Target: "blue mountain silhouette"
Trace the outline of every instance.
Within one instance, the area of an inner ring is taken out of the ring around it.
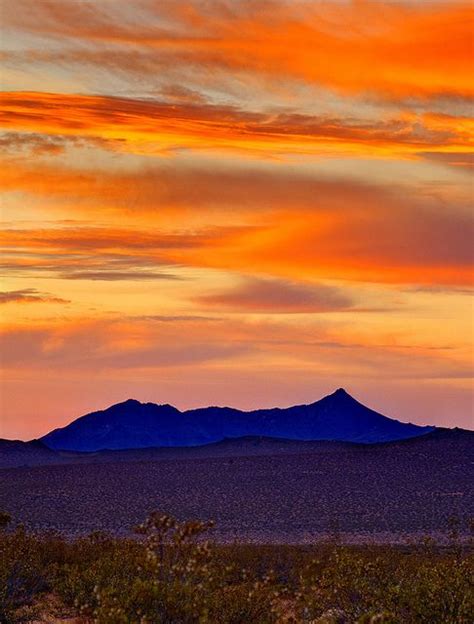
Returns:
[[[293,440],[326,440],[373,443],[404,439],[426,434],[435,428],[400,422],[382,415],[364,406],[342,389],[338,389],[333,393],[312,404],[289,407],[246,411],[225,407],[207,407],[182,412],[168,404],[143,403],[132,399],[113,405],[107,409],[82,416],[65,427],[54,430],[40,439],[50,448],[57,450],[90,451],[158,447],[172,447],[195,446],[213,443],[229,438],[238,438],[246,436],[263,436]]]

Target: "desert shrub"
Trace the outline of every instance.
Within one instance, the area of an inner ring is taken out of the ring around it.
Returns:
[[[399,570],[400,583],[391,589],[395,611],[404,617],[406,622],[416,622],[422,624],[468,624],[474,621],[474,586],[473,582],[474,562],[472,556],[461,557],[450,557],[438,562],[421,562],[416,567],[412,565],[412,572],[407,574],[405,570]]]
[[[63,560],[51,566],[50,573],[54,590],[67,606],[74,607],[80,613],[92,617],[100,607],[100,594],[121,595],[128,598],[130,594],[130,587],[144,557],[143,547],[129,539],[118,539],[96,533],[87,537],[79,539],[68,545]]]
[[[309,546],[216,545],[205,540],[211,523],[183,522],[154,512],[138,529],[135,537],[116,537],[99,533],[69,541],[57,533],[31,534],[21,527],[9,530],[7,520],[0,531],[0,623],[6,624],[32,621],[40,612],[53,614],[55,608],[70,615],[83,615],[84,621],[105,624],[266,624],[282,623],[291,624],[467,624],[474,621],[473,562],[473,545],[459,540],[455,529],[448,544],[442,547],[429,540],[400,547],[372,545],[345,547],[336,542]]]
[[[23,528],[19,527],[11,532],[0,530],[0,622],[6,624],[29,621],[36,613],[35,604],[39,596],[47,587],[44,567],[40,556],[37,539],[26,532]]]
[[[311,619],[324,618],[329,621],[356,622],[364,615],[382,613],[387,600],[387,561],[377,555],[369,559],[360,555],[357,551],[336,546],[327,560],[315,560],[302,572],[299,596],[302,615]]]
[[[68,544],[63,540],[59,550],[66,548],[56,559],[49,554],[49,576],[54,591],[66,605],[96,622],[106,624],[132,623],[175,624],[211,623],[236,624],[253,621],[270,624],[276,621],[274,607],[277,590],[274,578],[266,574],[250,574],[232,560],[231,551],[212,547],[203,537],[212,524],[200,522],[179,522],[169,516],[153,513],[137,529],[138,539],[115,538],[99,534],[76,540]]]
[[[143,539],[144,552],[133,580],[129,581],[126,594],[110,586],[96,590],[98,604],[94,614],[98,622],[135,622],[163,624],[213,623],[217,621],[230,624],[236,624],[253,621],[265,624],[276,621],[272,611],[274,592],[269,579],[259,580],[246,579],[244,572],[238,580],[233,567],[217,555],[203,537],[212,524],[198,521],[180,523],[173,518],[155,512],[151,514],[145,522],[136,529]]]
[[[388,624],[401,622],[408,624],[467,624],[474,620],[473,568],[473,557],[468,553],[433,553],[418,549],[405,553],[396,548],[365,547],[364,549],[337,547],[328,559],[314,561],[302,571],[300,585],[296,595],[300,620],[333,624],[340,622],[342,624],[378,622]]]
[[[210,623],[223,622],[227,624],[246,624],[250,622],[258,622],[262,624],[271,624],[277,621],[280,611],[278,599],[281,591],[278,587],[274,585],[271,577],[267,577],[262,580],[247,580],[243,579],[239,582],[218,588],[211,597],[208,613],[208,617],[205,621]]]
[[[179,523],[171,517],[152,512],[145,522],[135,530],[143,539],[126,553],[119,548],[118,559],[107,557],[107,564],[110,568],[107,574],[94,587],[95,604],[92,613],[98,622],[150,622],[162,623],[198,621],[193,616],[203,610],[203,602],[213,580],[208,543],[197,541],[199,537],[209,526],[199,522]],[[123,575],[123,560],[126,555],[129,570]],[[113,573],[118,564],[122,568],[119,575]],[[98,569],[102,570],[105,562],[99,561]]]

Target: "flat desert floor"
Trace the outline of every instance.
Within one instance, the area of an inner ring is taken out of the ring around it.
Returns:
[[[144,519],[151,510],[158,510],[181,519],[213,519],[216,523],[214,538],[222,542],[239,541],[265,543],[308,543],[337,533],[346,542],[401,542],[428,534],[442,541],[452,517],[458,520],[465,531],[474,514],[474,446],[472,433],[435,434],[403,442],[369,446],[334,443],[311,443],[241,440],[192,449],[168,449],[60,456],[57,463],[0,469],[0,507],[34,529],[57,529],[72,535],[100,529],[123,534]]]

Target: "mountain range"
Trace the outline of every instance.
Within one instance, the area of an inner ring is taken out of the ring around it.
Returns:
[[[41,439],[42,443],[52,450],[83,451],[117,450],[160,447],[188,447],[210,444],[230,438],[240,438],[248,436],[262,436],[289,440],[312,441],[322,440],[352,442],[367,444],[407,439],[427,434],[436,428],[428,426],[420,426],[391,419],[366,407],[341,388],[333,393],[311,404],[288,407],[246,411],[225,407],[208,407],[184,411],[167,404],[142,403],[132,399],[113,405],[107,409],[90,413],[75,420],[65,427],[53,430]]]

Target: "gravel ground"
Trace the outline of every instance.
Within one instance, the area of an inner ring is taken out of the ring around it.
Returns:
[[[327,445],[303,446],[301,452],[278,452],[274,454],[220,455],[216,457],[196,457],[183,452],[172,458],[151,455],[145,459],[136,460],[130,453],[127,461],[95,461],[56,465],[10,468],[0,470],[0,507],[34,529],[58,529],[73,535],[101,529],[123,534],[143,520],[149,511],[157,509],[182,519],[196,518],[216,520],[215,539],[224,542],[234,541],[269,543],[306,543],[325,538],[337,531],[346,542],[397,542],[427,534],[439,539],[445,534],[450,516],[456,516],[467,526],[469,518],[474,517],[474,447],[472,435],[441,436],[376,446]]]

